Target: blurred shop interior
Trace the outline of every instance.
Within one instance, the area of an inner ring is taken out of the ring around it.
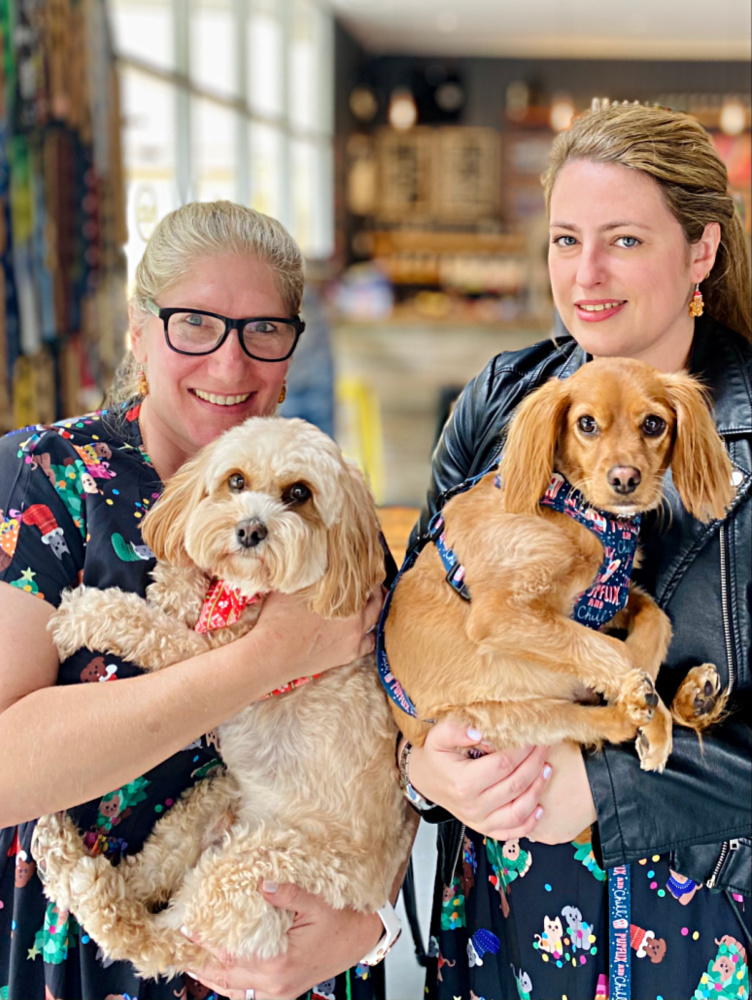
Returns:
[[[285,412],[302,414],[330,431],[367,472],[379,503],[415,507],[425,494],[431,449],[459,388],[496,353],[547,337],[553,322],[546,270],[547,237],[540,178],[552,138],[597,96],[665,105],[694,114],[713,134],[750,233],[750,9],[747,0],[718,0],[713,6],[669,1],[530,0],[526,5],[463,0],[108,0],[5,0],[0,7],[0,259],[5,308],[0,317],[0,430],[60,418],[97,406],[126,343],[128,281],[158,218],[187,200],[233,199],[278,217],[293,232],[309,262],[304,314],[309,326],[293,365]]]

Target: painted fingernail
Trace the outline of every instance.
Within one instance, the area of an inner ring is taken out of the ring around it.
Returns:
[[[542,772],[542,776],[544,780],[548,780],[552,773],[552,767],[549,765],[547,763]]]
[[[482,738],[482,734],[475,729],[467,729],[467,735],[469,739],[480,741]]]
[[[278,890],[278,885],[276,882],[264,880],[262,884],[263,891],[270,894],[275,894]]]
[[[543,816],[544,810],[542,806],[540,806],[536,809],[535,814],[535,819],[538,820]]]

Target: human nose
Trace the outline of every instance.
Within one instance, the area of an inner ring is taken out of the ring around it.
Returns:
[[[584,243],[579,256],[576,277],[577,284],[583,289],[596,286],[603,282],[605,274],[605,261],[600,247],[596,244],[590,244]]]
[[[253,364],[253,360],[246,354],[241,345],[239,333],[237,328],[232,328],[223,343],[208,356],[212,362],[212,366],[219,370],[236,368],[241,364]]]

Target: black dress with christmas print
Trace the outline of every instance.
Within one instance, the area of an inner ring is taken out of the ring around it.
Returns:
[[[116,411],[96,413],[46,426],[32,426],[0,440],[0,580],[57,607],[64,589],[83,584],[100,588],[115,586],[143,596],[155,561],[140,535],[140,521],[159,497],[163,486],[143,448],[138,425],[138,403]],[[0,1000],[89,1000],[145,998],[203,998],[215,995],[188,975],[168,981],[141,980],[128,963],[110,961],[71,916],[45,899],[30,850],[34,822],[0,830]],[[209,732],[149,772],[95,800],[71,810],[91,853],[103,853],[116,863],[122,855],[137,852],[158,819],[190,785],[221,766],[213,736]],[[137,667],[111,655],[81,649],[60,665],[57,684],[110,683],[141,673]],[[321,985],[312,995],[368,1000],[373,996],[374,978],[367,967],[359,967]],[[39,748],[36,761],[56,752],[54,745]],[[106,756],[113,748],[104,740],[97,752]],[[44,727],[39,726],[39,741],[45,740]]]
[[[431,933],[431,959],[426,996],[432,1000],[609,1000],[609,951],[607,874],[597,864],[589,837],[570,844],[550,846],[518,839],[500,842],[466,830],[455,876],[449,886],[437,882]],[[748,940],[750,917],[748,896],[716,894],[669,869],[668,857],[655,854],[631,864],[631,920],[624,933],[631,960],[631,996],[637,1000],[749,1000]]]

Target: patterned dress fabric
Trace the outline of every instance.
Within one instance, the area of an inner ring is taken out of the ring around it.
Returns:
[[[36,426],[12,433],[0,441],[0,579],[57,607],[63,590],[82,583],[102,588],[114,586],[143,595],[155,560],[140,535],[140,521],[159,497],[163,486],[143,448],[138,425],[138,404],[113,412],[96,413],[47,426]],[[0,1000],[157,1000],[202,1000],[216,995],[187,975],[168,981],[139,980],[129,963],[110,961],[70,915],[45,899],[30,850],[34,822],[0,830]],[[155,823],[189,786],[221,767],[214,734],[207,733],[149,772],[97,799],[71,810],[91,852],[104,854],[116,863],[124,854],[137,853]],[[139,674],[140,669],[111,655],[81,649],[60,665],[57,684],[106,683]],[[307,995],[328,1000],[370,1000],[384,975],[359,966]],[[105,741],[98,752],[107,755],[109,748]]]
[[[426,997],[437,1000],[609,1000],[609,964],[607,874],[598,866],[588,837],[566,845],[549,846],[518,839],[500,842],[466,830],[451,885],[436,884]],[[714,893],[671,870],[668,856],[655,854],[630,865],[632,889],[630,935],[632,997],[639,1000],[749,1000],[748,946],[750,922],[750,897]]]

